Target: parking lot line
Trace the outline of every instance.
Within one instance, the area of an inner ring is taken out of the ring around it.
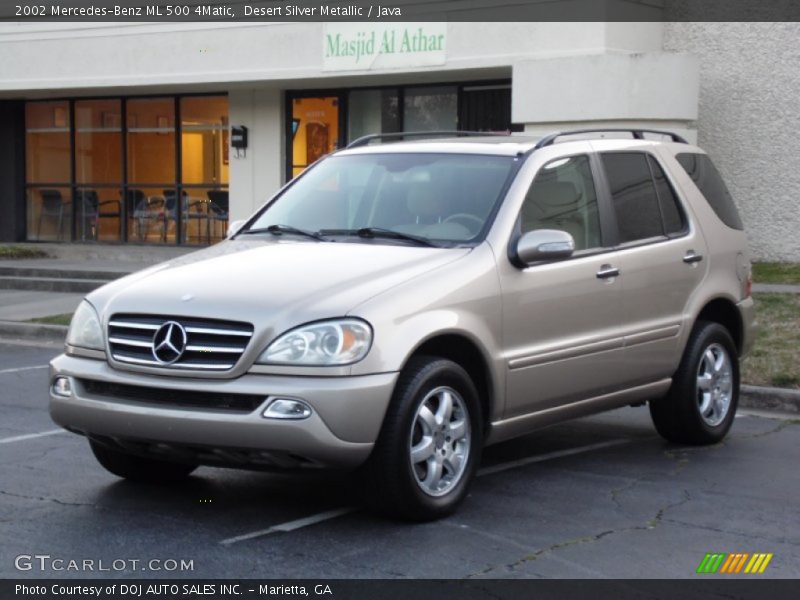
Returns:
[[[229,538],[221,541],[220,544],[225,545],[230,545],[235,543],[273,534],[279,532],[288,532],[321,522],[339,517],[356,511],[356,507],[345,507],[327,511],[306,517],[269,527],[269,528]]]
[[[289,532],[322,522],[334,519],[358,511],[356,507],[345,507],[327,511],[273,526],[268,528],[225,539],[218,543],[226,546],[280,532]],[[525,458],[487,467],[478,471],[477,476],[479,477],[517,468],[531,464],[620,445],[631,443],[634,439],[616,439],[602,442]]]
[[[524,458],[495,465],[481,469],[477,473],[478,477],[489,475],[508,470],[536,463],[591,451],[630,443],[635,440],[622,438],[578,447]]]
[[[14,368],[0,370],[0,374],[6,374],[26,371],[33,370],[48,368],[49,365],[39,365],[35,366],[30,366]]]
[[[64,433],[69,433],[64,429],[55,429],[48,431],[30,434],[27,434],[16,436],[0,439],[0,444],[10,443],[32,439]]]

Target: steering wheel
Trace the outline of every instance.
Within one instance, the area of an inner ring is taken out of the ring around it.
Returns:
[[[461,222],[460,224],[464,225],[471,233],[474,233],[473,229],[467,224],[465,225],[465,222],[477,224],[477,229],[474,231],[478,231],[484,226],[484,221],[480,218],[472,214],[466,213],[457,213],[447,217],[443,221],[443,223],[456,222]]]

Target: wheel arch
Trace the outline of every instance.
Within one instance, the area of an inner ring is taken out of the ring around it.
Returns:
[[[700,321],[709,321],[717,323],[725,327],[729,332],[734,341],[738,354],[741,355],[743,351],[743,342],[744,326],[741,315],[735,303],[729,298],[720,296],[712,299],[707,302],[698,313],[694,322],[695,324]]]
[[[478,342],[463,332],[451,331],[436,333],[420,342],[408,355],[403,364],[403,369],[412,358],[420,356],[432,356],[451,360],[463,368],[471,378],[478,391],[481,408],[485,434],[488,434],[489,427],[496,398],[494,387],[495,383],[486,352]]]

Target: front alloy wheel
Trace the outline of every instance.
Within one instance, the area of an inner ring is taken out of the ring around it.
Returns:
[[[431,520],[451,514],[466,496],[479,462],[482,445],[482,425],[481,408],[477,390],[470,376],[457,364],[449,360],[435,357],[413,357],[401,372],[378,439],[370,459],[364,467],[367,499],[373,509],[393,517],[419,521]]]
[[[435,497],[444,495],[457,485],[463,476],[469,455],[471,438],[468,414],[464,401],[456,390],[449,387],[440,387],[429,392],[419,405],[411,430],[410,441],[410,460],[416,482],[425,493]]]

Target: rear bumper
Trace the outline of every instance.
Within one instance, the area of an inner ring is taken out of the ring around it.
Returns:
[[[755,342],[758,330],[758,325],[756,317],[753,298],[751,296],[739,302],[737,306],[741,316],[742,324],[742,340],[740,352],[740,356],[744,357],[750,353]]]
[[[367,459],[376,440],[396,381],[397,372],[357,377],[298,377],[247,375],[231,380],[215,380],[166,378],[114,370],[104,361],[62,355],[51,361],[50,382],[57,376],[68,376],[72,384],[72,395],[68,397],[55,395],[50,387],[50,413],[56,423],[68,429],[93,437],[110,439],[123,444],[146,444],[168,453],[172,444],[176,454],[191,449],[207,456],[218,456],[223,463],[226,457],[236,457],[229,462],[246,461],[246,456],[290,455],[317,465],[344,468],[356,466]],[[264,401],[252,412],[234,412],[225,410],[175,406],[169,402],[170,390],[264,395]],[[91,380],[124,385],[157,388],[164,391],[164,402],[143,401],[96,395],[88,392],[80,380]],[[262,416],[264,408],[275,396],[304,400],[313,410],[310,417],[300,420],[267,419]]]

